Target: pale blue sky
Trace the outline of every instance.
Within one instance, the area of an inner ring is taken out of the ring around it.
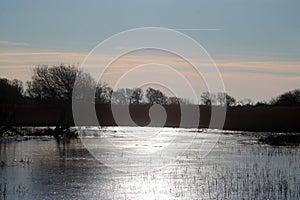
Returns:
[[[198,1],[159,0],[105,1],[71,1],[57,0],[47,1],[29,0],[25,1],[7,0],[0,0],[0,53],[13,52],[23,53],[30,52],[65,52],[87,53],[101,41],[116,33],[133,28],[149,26],[177,29],[219,29],[217,30],[181,30],[188,35],[203,45],[218,65],[226,65],[241,66],[224,70],[227,74],[242,73],[246,78],[248,74],[270,77],[273,81],[286,79],[286,83],[268,88],[256,94],[254,90],[249,96],[255,99],[265,99],[282,91],[299,87],[300,73],[299,63],[300,59],[300,0],[251,0]],[[12,78],[14,73],[17,78],[22,79],[22,69],[35,65],[39,62],[43,64],[51,64],[47,59],[34,62],[28,61],[22,57],[24,64],[15,61],[21,57],[7,57],[3,54],[0,61],[0,75]],[[246,96],[241,90],[235,89],[235,83],[228,77],[227,89],[238,96]],[[81,62],[82,58],[69,60],[59,56],[57,62]],[[256,62],[255,69],[247,66],[247,62]],[[277,68],[273,70],[265,65],[271,66],[274,61]],[[249,83],[245,82],[245,88],[251,88]],[[261,69],[259,63],[263,66]]]

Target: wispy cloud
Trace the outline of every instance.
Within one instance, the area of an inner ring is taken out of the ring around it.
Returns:
[[[270,97],[275,96],[285,91],[297,88],[299,84],[300,68],[300,61],[287,61],[283,62],[273,61],[260,61],[252,62],[241,60],[215,60],[216,63],[220,70],[228,92],[239,99],[249,97],[255,100],[267,99]],[[43,65],[56,65],[62,63],[71,64],[82,63],[88,54],[83,52],[62,52],[58,51],[38,52],[16,52],[0,51],[0,77],[4,77],[12,79],[15,78],[25,81],[30,80],[34,66]],[[114,84],[125,73],[133,67],[150,63],[170,66],[189,79],[192,85],[196,85],[196,92],[199,94],[207,89],[202,77],[197,73],[189,63],[173,55],[163,54],[156,54],[152,55],[150,54],[131,54],[120,58],[111,64],[109,68],[105,73],[104,80],[110,84]],[[107,53],[107,55],[100,55],[90,59],[88,67],[91,71],[93,76],[98,80],[99,76],[97,69],[105,67],[104,64],[116,57]],[[154,69],[152,66],[141,71],[141,76],[147,78],[150,73],[164,77],[173,78],[169,73],[159,68]],[[211,76],[210,68],[211,64],[201,60],[196,60],[205,76]]]
[[[61,63],[71,64],[80,63],[83,61],[87,53],[79,52],[61,52],[57,51],[49,52],[0,52],[0,69],[9,68],[15,68],[27,66],[29,68],[39,65],[53,65]],[[228,73],[233,74],[257,74],[273,76],[295,76],[299,77],[300,73],[300,61],[291,62],[259,61],[253,62],[243,61],[217,60],[216,63],[222,74]],[[194,73],[193,67],[186,61],[173,55],[164,54],[146,55],[143,54],[139,55],[132,55],[127,55],[118,59],[110,65],[110,70],[106,71],[108,72],[121,73],[135,66],[151,63],[157,63],[170,66],[181,72],[189,72]],[[107,54],[108,55],[100,55],[89,59],[89,67],[95,68],[104,67],[104,63],[106,63],[114,58],[115,56]],[[199,65],[202,73],[209,73],[212,64],[201,60],[195,60]]]
[[[24,42],[18,42],[8,41],[0,40],[0,45],[11,46],[28,46],[31,44]]]
[[[223,29],[217,28],[178,28],[173,30],[182,31],[220,31]]]
[[[52,65],[60,63],[64,63],[71,64],[81,62],[83,61],[83,59],[86,55],[82,53],[74,52],[1,52],[0,50],[0,70],[4,67],[15,67],[27,65],[29,67],[31,67],[39,65]]]
[[[218,61],[216,62],[222,72],[227,73],[235,73],[256,74],[267,75],[288,76],[292,76],[299,77],[300,75],[300,62],[298,61],[287,61],[283,62],[277,61],[258,61],[254,62],[244,61]]]

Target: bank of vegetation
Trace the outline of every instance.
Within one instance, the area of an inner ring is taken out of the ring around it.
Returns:
[[[151,106],[155,104],[160,104],[166,109],[167,117],[165,126],[176,127],[180,125],[180,106],[198,106],[200,110],[200,115],[199,128],[203,128],[208,127],[210,120],[212,107],[222,107],[227,106],[227,114],[224,126],[225,129],[254,131],[299,132],[300,128],[298,124],[300,104],[300,90],[289,91],[271,99],[269,102],[259,102],[255,103],[250,99],[245,99],[238,101],[232,96],[226,93],[221,92],[217,93],[204,92],[199,95],[201,100],[197,105],[193,104],[187,99],[180,97],[168,96],[162,91],[156,88],[150,87],[145,90],[138,88],[120,88],[114,91],[108,84],[101,82],[96,83],[91,75],[79,70],[75,67],[62,64],[58,66],[39,66],[34,69],[32,79],[24,84],[18,80],[9,80],[4,78],[0,78],[0,134],[3,135],[8,132],[13,132],[18,133],[15,127],[26,126],[54,126],[57,131],[64,132],[68,132],[69,127],[74,125],[71,106],[73,101],[81,101],[95,105],[100,125],[106,126],[111,125],[117,125],[112,116],[111,105],[113,104],[120,108],[120,112],[124,106],[129,106],[131,116],[136,123],[143,126],[148,124],[150,119],[148,114]],[[87,93],[94,92],[96,98],[90,99],[85,99],[85,93],[79,94],[72,99],[72,96],[74,87],[79,88]]]

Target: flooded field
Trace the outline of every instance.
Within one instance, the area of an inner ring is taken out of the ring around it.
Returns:
[[[88,128],[81,130],[84,135],[82,139],[55,139],[51,137],[22,137],[15,139],[2,139],[0,145],[0,199],[281,199],[300,199],[300,147],[276,147],[257,143],[257,138],[248,133],[244,135],[236,132],[225,132],[214,130],[201,130],[164,128],[159,132],[162,134],[149,136],[157,131],[155,128],[135,128],[125,127],[121,132],[115,128],[109,127],[104,129]],[[112,146],[117,150],[112,152]]]

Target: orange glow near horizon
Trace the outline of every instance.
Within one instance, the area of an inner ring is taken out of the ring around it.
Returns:
[[[225,88],[230,94],[238,98],[251,98],[255,100],[266,100],[288,90],[296,89],[299,85],[300,67],[300,61],[248,61],[216,60],[215,62],[218,66],[225,84]],[[88,54],[79,52],[54,52],[0,52],[0,64],[1,78],[19,79],[25,82],[31,78],[33,67],[40,65],[57,65],[61,63],[80,65]],[[180,59],[173,56],[161,55],[151,55],[145,54],[143,55],[129,55],[123,58],[107,71],[105,81],[109,83],[110,78],[112,80],[125,70],[141,63],[162,63],[170,66],[186,76],[191,80],[197,82],[197,79],[201,79],[198,74],[196,77],[191,67],[188,67],[188,63],[184,62]],[[112,59],[113,55],[101,55],[105,59]],[[95,65],[89,67],[100,67],[101,63],[95,62]],[[203,65],[203,73],[209,73],[205,67]],[[203,90],[203,87],[199,86],[199,91]]]

